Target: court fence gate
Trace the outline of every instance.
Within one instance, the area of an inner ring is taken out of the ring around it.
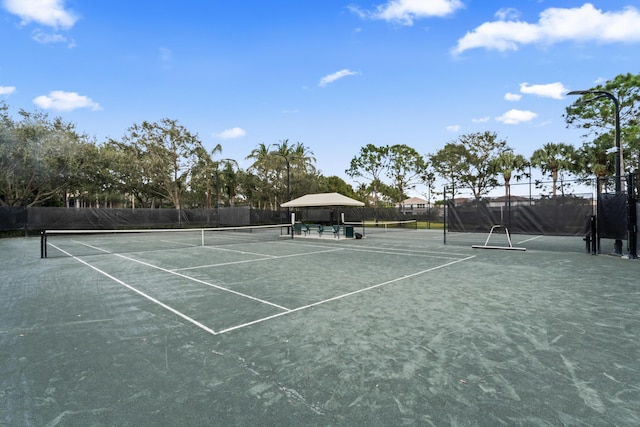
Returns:
[[[622,242],[627,240],[626,255],[631,259],[637,259],[637,250],[638,232],[640,224],[637,213],[640,209],[638,182],[635,173],[629,173],[623,178],[626,182],[626,188],[618,192],[608,192],[607,190],[612,187],[610,178],[603,178],[598,180],[597,219],[595,228],[596,244],[591,253],[602,253],[600,241],[604,239],[615,239],[613,255],[623,255],[623,247]]]

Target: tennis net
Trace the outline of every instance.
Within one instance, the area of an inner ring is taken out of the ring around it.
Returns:
[[[361,230],[363,235],[378,233],[383,233],[396,231],[417,230],[417,220],[413,219],[412,220],[382,221],[368,221],[346,222],[343,225],[352,227],[357,231]]]
[[[285,224],[231,227],[186,229],[138,229],[116,230],[45,230],[41,232],[41,257],[62,256],[79,256],[105,254],[179,249],[203,246],[230,245],[236,245],[278,240],[289,235],[291,225]]]

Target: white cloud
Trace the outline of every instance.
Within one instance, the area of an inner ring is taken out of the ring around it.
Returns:
[[[512,20],[517,19],[520,17],[520,13],[517,9],[511,8],[503,8],[498,10],[495,14],[496,18],[497,18],[502,21],[507,20]]]
[[[0,86],[0,95],[10,95],[14,93],[16,89],[14,86]]]
[[[408,26],[413,25],[414,20],[424,18],[435,16],[440,17],[448,15],[463,7],[464,6],[461,0],[390,0],[379,6],[373,11],[364,11],[355,6],[350,6],[351,11],[364,18],[378,19],[397,23]]]
[[[576,8],[549,8],[541,12],[539,21],[535,23],[529,23],[517,20],[502,20],[484,23],[458,40],[457,46],[452,50],[452,54],[459,54],[469,49],[482,48],[501,51],[516,50],[522,45],[538,43],[543,44],[551,44],[564,41],[594,41],[602,43],[630,42],[640,42],[640,12],[635,8],[629,7],[617,12],[605,12],[586,2],[583,6]]]
[[[73,39],[69,39],[66,37],[58,33],[54,33],[50,34],[39,30],[33,31],[33,39],[37,42],[42,44],[57,43],[68,43],[67,47],[72,48],[76,47],[76,43]]]
[[[246,131],[243,129],[239,127],[235,127],[228,129],[218,134],[213,134],[213,136],[222,139],[234,139],[239,138],[246,135]]]
[[[518,94],[510,93],[506,93],[504,97],[505,100],[510,101],[519,101],[522,97],[522,95]]]
[[[530,121],[537,117],[537,114],[533,112],[514,109],[508,111],[501,116],[496,118],[497,121],[507,124],[517,124]]]
[[[4,0],[4,6],[7,11],[18,16],[22,19],[22,25],[26,25],[31,22],[35,22],[50,27],[68,29],[72,27],[78,19],[77,15],[70,11],[65,9],[64,4],[64,0]]]
[[[472,121],[474,123],[486,123],[490,121],[490,117],[488,115],[487,117],[477,118],[473,118]]]
[[[449,132],[458,132],[460,129],[461,128],[460,125],[449,125],[451,126],[447,126],[446,129]]]
[[[101,110],[100,105],[89,98],[85,96],[82,96],[75,92],[55,91],[51,91],[48,97],[44,95],[36,97],[33,101],[34,104],[39,107],[45,109],[50,109],[60,111],[71,111],[80,108],[89,108],[94,111]]]
[[[562,83],[558,82],[547,84],[530,85],[526,82],[520,84],[520,91],[525,94],[532,94],[541,97],[546,97],[556,99],[563,99],[563,96],[568,90]]]
[[[355,72],[348,69],[344,69],[339,71],[332,74],[326,76],[322,78],[318,84],[318,86],[323,87],[330,83],[331,83],[337,80],[348,76],[360,74],[357,72]]]

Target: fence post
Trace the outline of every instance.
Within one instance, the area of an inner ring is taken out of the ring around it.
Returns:
[[[443,204],[444,211],[443,212],[443,243],[445,245],[448,243],[446,242],[447,218],[448,205],[447,196],[447,188],[445,185],[443,193],[444,197]]]
[[[631,171],[627,177],[627,193],[628,197],[627,204],[627,217],[628,235],[629,257],[631,259],[637,259],[637,212],[635,180],[635,174]]]

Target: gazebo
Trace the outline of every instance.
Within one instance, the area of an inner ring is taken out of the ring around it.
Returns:
[[[335,192],[331,193],[324,193],[308,194],[279,205],[284,208],[327,208],[331,210],[329,216],[329,222],[333,225],[334,218],[333,215],[333,208],[338,207],[365,207],[364,203],[338,193]],[[349,237],[353,237],[353,227],[351,226],[344,230],[345,236]],[[293,214],[291,220],[297,233],[302,226],[302,223],[295,224],[295,217]],[[334,235],[338,235],[340,227],[339,222],[334,228]],[[319,237],[321,237],[323,228],[322,225],[319,225]],[[309,226],[307,225],[305,235],[308,235]],[[343,223],[345,218],[341,218]]]

